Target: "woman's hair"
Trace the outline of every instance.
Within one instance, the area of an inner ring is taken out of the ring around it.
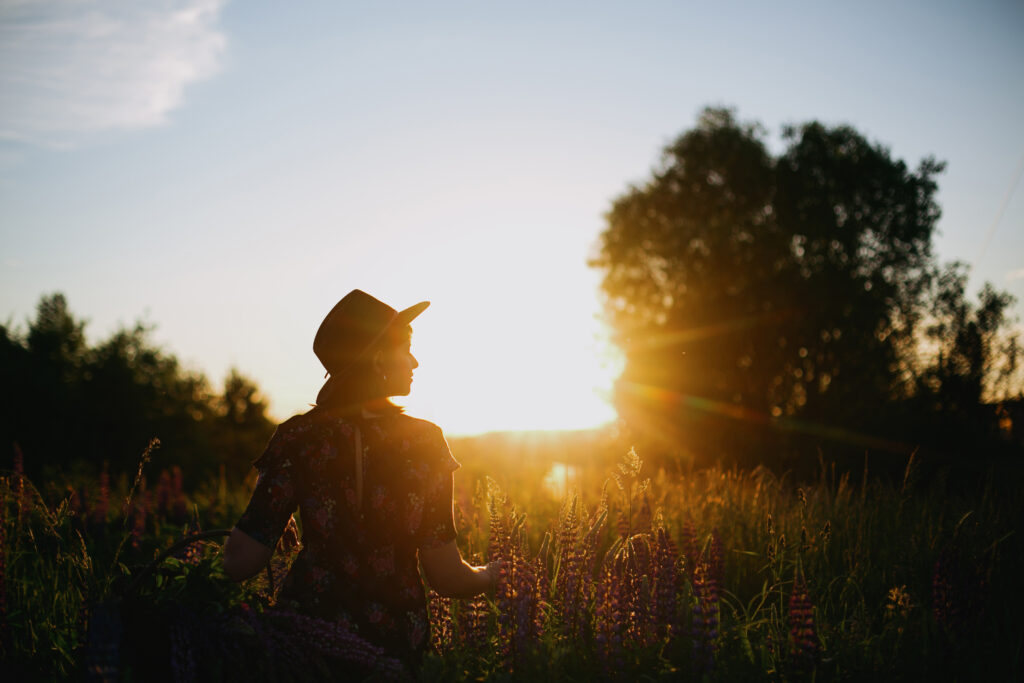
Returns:
[[[358,412],[366,402],[373,402],[375,412],[388,413],[403,412],[401,408],[388,400],[381,374],[374,368],[373,359],[377,351],[383,351],[387,354],[403,347],[410,339],[412,330],[410,325],[400,325],[389,328],[378,342],[364,353],[361,359],[348,369],[343,376],[337,379],[338,385],[331,393],[329,400],[316,406],[342,413]]]

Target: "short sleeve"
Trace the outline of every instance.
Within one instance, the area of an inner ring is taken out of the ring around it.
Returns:
[[[432,452],[430,473],[427,479],[423,520],[421,525],[419,547],[424,548],[439,547],[457,538],[453,514],[453,474],[461,465],[454,459],[440,429],[435,427],[437,436],[431,439]]]
[[[236,524],[237,528],[269,548],[274,548],[297,505],[294,461],[301,453],[303,445],[297,437],[283,426],[275,433],[263,454],[253,465],[259,470],[259,476],[247,508]]]

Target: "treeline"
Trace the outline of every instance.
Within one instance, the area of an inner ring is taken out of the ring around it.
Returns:
[[[1021,448],[1020,384],[1012,296],[985,284],[975,302],[967,293],[967,265],[939,263],[932,248],[941,210],[935,197],[944,163],[926,157],[914,169],[850,127],[811,122],[784,128],[780,152],[770,151],[762,125],[738,121],[730,109],[706,109],[695,126],[668,145],[648,181],[630,187],[612,203],[593,265],[602,271],[607,313],[627,360],[616,390],[617,409],[648,448],[707,462],[766,463],[785,469],[817,462],[818,453],[855,463],[874,453],[876,466],[901,471],[910,452],[960,466],[998,452]]]
[[[275,428],[266,413],[267,405],[254,382],[233,368],[217,391],[203,374],[183,368],[175,356],[157,347],[150,339],[151,328],[142,324],[120,329],[93,346],[85,338],[85,322],[74,317],[62,293],[42,297],[26,331],[0,324],[0,441],[6,454],[0,461],[10,463],[15,446],[22,452],[25,471],[32,477],[77,470],[92,474],[105,467],[111,475],[134,471],[151,438],[159,438],[161,445],[155,456],[159,469],[178,464],[185,472],[186,485],[193,485],[223,467],[229,477],[243,477]]]

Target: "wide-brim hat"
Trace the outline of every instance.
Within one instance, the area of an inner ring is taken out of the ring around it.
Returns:
[[[325,317],[314,338],[313,351],[330,375],[318,394],[317,404],[328,402],[339,381],[381,341],[391,328],[407,325],[430,305],[430,301],[423,301],[399,311],[356,288],[340,300]]]

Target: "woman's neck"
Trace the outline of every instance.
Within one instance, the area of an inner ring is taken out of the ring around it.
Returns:
[[[386,398],[380,398],[364,402],[361,407],[361,416],[368,419],[377,418],[385,415],[394,414],[400,410]]]

